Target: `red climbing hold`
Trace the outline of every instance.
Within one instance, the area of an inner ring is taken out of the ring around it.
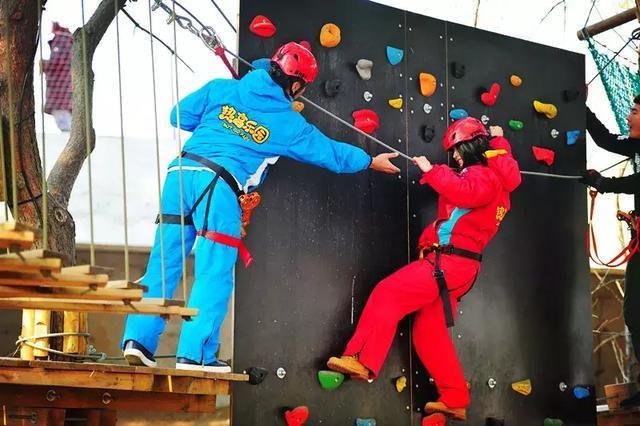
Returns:
[[[500,92],[500,85],[497,83],[493,83],[489,91],[481,94],[481,100],[484,104],[488,106],[492,106],[496,103],[498,96]]]
[[[257,15],[252,21],[250,25],[250,31],[255,34],[259,36],[264,38],[268,38],[274,35],[276,31],[275,25],[266,17],[262,15]]]
[[[431,415],[430,415],[422,419],[422,426],[446,426],[446,417],[441,413],[436,413]]]
[[[287,423],[287,426],[300,426],[305,424],[309,417],[309,410],[307,406],[299,406],[291,410],[287,410],[285,413],[285,419]]]
[[[305,40],[301,41],[300,40],[299,44],[304,47],[308,50],[311,51],[311,46],[309,42]]]
[[[555,156],[555,152],[552,150],[535,146],[532,147],[532,148],[535,159],[543,162],[550,166],[553,164]]]
[[[372,134],[379,126],[379,119],[377,114],[375,111],[368,109],[362,109],[353,112],[354,126],[368,134]]]

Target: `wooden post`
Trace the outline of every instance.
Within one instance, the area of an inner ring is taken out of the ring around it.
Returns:
[[[87,331],[88,314],[85,312],[78,312],[64,311],[64,333],[83,333]],[[86,352],[86,337],[80,336],[65,336],[63,342],[63,352],[67,353],[82,354]]]
[[[22,337],[33,336],[34,334],[34,325],[35,310],[31,309],[23,309],[22,314],[22,324],[20,336]],[[24,360],[34,360],[33,348],[25,344],[21,344],[20,349],[20,358]]]
[[[34,321],[34,335],[38,336],[45,335],[49,333],[49,328],[51,313],[50,311],[38,309],[39,310],[35,310]],[[35,342],[36,346],[40,348],[49,348],[49,338],[42,338],[40,339],[36,339]],[[33,357],[48,357],[50,353],[45,350],[35,348],[33,351]]]
[[[638,18],[638,7],[634,7],[604,20],[591,25],[578,31],[577,36],[579,40],[585,40],[585,35],[591,37],[624,24]]]

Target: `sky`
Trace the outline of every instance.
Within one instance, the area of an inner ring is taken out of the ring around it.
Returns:
[[[176,99],[187,94],[213,78],[229,76],[226,69],[198,38],[181,28],[166,24],[166,15],[160,10],[150,13],[148,0],[128,3],[127,11],[140,23],[177,50],[178,54],[194,69],[193,73],[180,63],[176,68],[173,56],[155,41],[153,45],[153,59],[150,39],[120,13],[117,25],[111,25],[95,54],[93,68],[95,72],[94,121],[98,141],[92,164],[94,191],[94,242],[101,244],[122,244],[124,232],[114,232],[114,228],[123,228],[121,140],[121,131],[124,136],[129,222],[129,245],[151,245],[154,227],[152,221],[158,206],[158,182],[163,180],[165,164],[178,152],[177,137],[183,142],[188,134],[177,135],[166,119]],[[558,0],[481,0],[477,28],[586,54],[586,76],[589,81],[596,73],[595,66],[586,49],[586,44],[576,39],[576,31],[584,26],[592,5],[591,0],[566,0],[566,15],[562,4],[541,21]],[[379,3],[457,23],[474,26],[476,0],[378,0]],[[57,21],[73,30],[83,23],[82,6],[86,20],[98,4],[98,0],[49,0],[43,16],[43,59],[48,58],[51,21]],[[208,0],[182,0],[183,4],[204,22],[214,27],[228,48],[237,50],[236,35]],[[72,194],[70,209],[76,220],[79,242],[91,241],[89,228],[88,178],[84,169]],[[613,253],[619,244],[610,236],[617,232],[615,195],[605,195],[596,213],[604,252]],[[38,133],[44,129],[48,170],[66,142],[66,135],[59,132],[51,116],[46,115],[42,124],[39,106],[36,112]],[[596,80],[590,87],[588,104],[611,130],[618,131],[600,82]],[[596,0],[589,19],[590,24],[633,6],[633,0]],[[597,40],[617,51],[638,23],[634,22],[598,36]],[[604,152],[589,141],[587,159],[588,167],[600,169],[616,162],[620,157]],[[239,0],[215,0],[236,27],[239,8]],[[636,69],[637,53],[630,48],[624,50],[621,61]],[[34,85],[36,101],[40,99],[40,75],[36,69]],[[632,208],[631,197],[621,196],[620,201],[624,211]],[[122,113],[119,98],[120,86],[122,93]]]

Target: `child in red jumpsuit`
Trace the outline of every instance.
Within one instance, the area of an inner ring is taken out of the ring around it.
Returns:
[[[470,394],[447,327],[453,325],[456,304],[471,288],[479,271],[482,249],[496,233],[510,206],[510,193],[520,184],[521,178],[518,164],[512,156],[510,147],[499,126],[491,127],[492,140],[483,124],[475,118],[469,117],[453,122],[446,131],[443,142],[445,151],[452,152],[460,170],[455,171],[445,165],[433,165],[424,157],[415,157],[414,162],[424,173],[419,183],[430,185],[439,195],[437,219],[423,231],[419,241],[420,259],[405,266],[380,282],[371,293],[354,333],[342,357],[332,357],[327,364],[333,370],[348,374],[357,379],[374,379],[379,373],[395,335],[398,322],[407,314],[416,313],[413,329],[413,341],[418,355],[434,380],[440,396],[438,402],[429,402],[425,407],[426,414],[441,413],[454,420],[466,420],[466,408],[470,403]]]

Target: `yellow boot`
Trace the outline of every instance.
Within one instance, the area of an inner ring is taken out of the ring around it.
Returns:
[[[429,402],[425,405],[424,409],[426,414],[441,413],[452,420],[465,421],[467,420],[466,412],[466,408],[451,408],[447,407],[444,403],[439,401],[435,402]]]
[[[327,365],[329,369],[350,375],[353,379],[364,380],[368,380],[370,372],[363,364],[361,364],[356,356],[342,356],[340,357],[332,357],[328,360]]]

